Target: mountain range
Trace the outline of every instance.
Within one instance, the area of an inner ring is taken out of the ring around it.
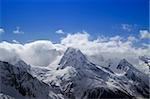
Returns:
[[[89,61],[87,57],[78,49],[68,48],[62,57],[56,69],[53,69],[49,67],[41,67],[28,65],[24,61],[20,60],[15,64],[12,64],[8,62],[0,61],[0,97],[6,99],[107,99],[112,98],[117,99],[115,98],[123,99],[121,98],[130,99],[150,98],[150,91],[149,80],[150,80],[149,76],[143,73],[137,69],[125,59],[121,59],[119,63],[115,66],[102,66],[92,63],[94,62]],[[143,57],[140,57],[141,60],[147,60]],[[149,63],[146,61],[147,65]]]

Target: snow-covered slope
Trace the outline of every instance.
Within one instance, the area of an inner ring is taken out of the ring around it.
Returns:
[[[149,77],[146,75],[142,73],[135,68],[125,59],[121,60],[115,67],[115,65],[111,65],[110,67],[103,67],[95,64],[89,61],[85,55],[78,49],[70,48],[68,48],[61,59],[58,65],[58,68],[54,69],[47,67],[30,66],[21,61],[14,65],[12,65],[6,62],[0,62],[2,83],[0,83],[4,85],[2,93],[9,95],[13,97],[22,97],[27,99],[31,98],[42,99],[49,99],[47,98],[56,99],[91,99],[112,98],[126,98],[130,99],[134,97],[143,98],[148,98],[150,93],[149,90]],[[24,90],[21,93],[20,90]],[[112,69],[115,68],[115,70]]]
[[[139,80],[137,79],[142,79],[142,81],[146,81],[144,82],[148,84],[148,80],[149,80],[147,75],[141,72],[137,69],[125,59],[122,59],[119,63],[116,68],[119,72],[120,71],[124,72],[125,76],[129,78],[130,79],[137,81]]]
[[[73,76],[67,81],[62,81],[61,87],[65,87],[65,93],[69,93],[70,96],[67,97],[74,97],[78,99],[81,99],[86,98],[84,99],[93,98],[110,98],[114,97],[115,98],[122,97],[127,98],[132,97],[132,93],[131,95],[127,88],[122,89],[123,87],[121,83],[120,85],[121,79],[119,78],[109,70],[102,67],[96,65],[87,60],[87,59],[82,53],[80,50],[71,48],[68,48],[59,64],[60,66],[61,67],[57,69],[59,70],[64,69],[68,67],[74,68],[75,72],[75,76]],[[70,86],[69,89],[67,88],[66,87],[66,85]]]
[[[139,59],[143,62],[141,64],[144,66],[148,66],[149,68],[149,72],[150,70],[150,57],[146,56],[139,56]],[[149,73],[149,75],[150,75],[150,74]]]
[[[84,63],[86,63],[86,58],[81,52],[79,49],[69,48],[68,48],[64,54],[64,55],[60,61],[60,63],[59,64],[61,69],[65,68],[65,66],[74,66],[76,68],[87,68],[85,67],[84,67]]]
[[[77,87],[71,88],[75,91],[71,92],[74,93],[80,99],[83,92],[87,93],[87,91],[95,89],[95,88],[99,90],[103,89],[109,90],[108,93],[110,94],[114,93],[114,89],[115,90],[119,91],[119,93],[123,93],[127,96],[122,95],[120,96],[127,97],[133,97],[131,96],[138,97],[149,97],[149,77],[146,75],[137,70],[137,69],[124,59],[122,59],[116,67],[116,70],[121,71],[118,73],[122,73],[121,75],[116,73],[114,73],[108,68],[104,68],[100,66],[94,64],[89,61],[88,60],[82,53],[80,50],[71,48],[68,48],[59,64],[60,66],[59,70],[60,69],[62,69],[66,67],[70,67],[74,68],[76,76],[72,77],[70,80],[74,84],[79,87],[75,88]],[[96,96],[98,97],[105,97],[103,92],[101,92],[100,91],[101,95]],[[89,98],[87,94],[83,97]],[[119,95],[114,95],[114,97],[119,97]],[[89,97],[92,98],[96,98],[94,94],[94,97]],[[78,96],[79,92],[81,94]],[[107,98],[109,98],[108,95]]]
[[[122,59],[119,64],[118,63],[117,69],[123,71],[124,73],[123,77],[124,76],[127,77],[129,80],[133,81],[133,84],[137,91],[143,95],[148,97],[149,95],[149,82],[150,78],[148,77],[149,76],[141,72],[137,69],[125,59]]]
[[[34,77],[28,72],[28,70],[23,67],[20,66],[22,66],[24,62],[19,63],[18,62],[19,66],[12,65],[7,62],[4,62],[0,61],[0,82],[1,88],[0,92],[4,94],[8,95],[15,98],[16,99],[52,99],[57,96],[54,90],[50,86]],[[25,67],[25,64],[24,65]]]

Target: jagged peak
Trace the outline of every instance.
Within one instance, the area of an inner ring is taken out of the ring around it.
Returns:
[[[124,71],[128,71],[129,68],[132,68],[132,66],[124,57],[121,61],[120,59],[119,65],[118,63],[117,69],[123,70]]]
[[[76,48],[68,47],[64,55],[66,55],[70,54],[68,55],[73,54],[78,54],[79,56],[79,54],[84,56],[82,52],[78,49]]]
[[[69,52],[73,51],[74,52],[78,51],[79,49],[71,47],[68,47],[66,51],[66,53]]]
[[[121,60],[120,60],[119,64],[131,66],[131,64],[124,58]]]
[[[78,64],[82,65],[81,64],[86,62],[87,60],[87,59],[83,53],[78,49],[77,49],[70,47],[69,47],[64,54],[59,64],[59,65],[64,66],[64,65],[67,66],[77,66]]]
[[[139,59],[147,64],[150,63],[150,57],[149,57],[145,55],[143,56],[139,56]]]

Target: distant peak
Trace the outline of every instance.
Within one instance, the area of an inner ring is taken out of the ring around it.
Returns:
[[[124,57],[121,61],[120,59],[120,63],[128,63],[128,62]]]
[[[70,47],[68,47],[65,53],[76,52],[80,49],[78,49]]]
[[[143,56],[139,56],[139,59],[147,64],[149,64],[150,62],[150,57],[149,57],[145,55]]]
[[[66,51],[72,51],[79,50],[77,48],[69,47],[68,47]]]
[[[121,59],[123,60],[120,60],[119,65],[118,63],[117,69],[125,71],[129,71],[127,70],[133,66],[125,59]]]
[[[75,48],[70,47],[68,48],[67,49],[65,53],[65,55],[68,54],[83,54],[80,50]]]

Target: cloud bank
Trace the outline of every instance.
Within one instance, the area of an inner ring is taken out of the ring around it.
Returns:
[[[144,47],[140,46],[138,47],[133,44],[137,41],[137,38],[130,36],[126,39],[120,36],[108,37],[101,36],[96,39],[92,40],[88,39],[92,36],[86,32],[82,32],[84,33],[79,33],[69,34],[65,37],[61,39],[60,43],[55,44],[50,41],[46,40],[40,40],[23,44],[6,42],[4,41],[0,43],[0,60],[5,61],[11,62],[15,62],[20,59],[24,60],[27,63],[36,66],[49,66],[49,65],[54,63],[59,57],[63,55],[63,54],[67,48],[68,47],[78,48],[79,49],[93,62],[100,65],[107,65],[109,64],[104,64],[102,63],[116,62],[120,61],[120,59],[126,58],[129,62],[136,66],[136,68],[137,68],[146,73],[149,73],[148,66],[144,66],[140,60],[139,61],[139,56],[141,56],[145,55],[149,57],[150,57],[150,53],[149,52],[150,48],[150,44],[145,44],[148,46]]]
[[[23,45],[23,44],[10,43],[6,42],[1,42],[0,45],[0,60],[5,61],[11,62],[11,63],[15,64],[15,62],[16,62],[20,59],[24,60],[26,63],[37,66],[47,66],[53,61],[54,61],[59,54],[59,53],[54,46],[50,41],[43,40],[43,42],[41,39],[40,41],[30,42],[32,43],[27,43]]]

